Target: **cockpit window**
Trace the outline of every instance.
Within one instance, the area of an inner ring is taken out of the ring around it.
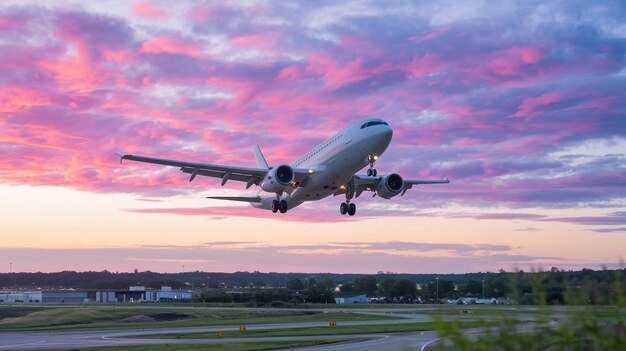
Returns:
[[[388,125],[388,123],[381,121],[371,121],[373,122],[368,122],[363,124],[360,129],[363,129],[371,126],[378,125]]]

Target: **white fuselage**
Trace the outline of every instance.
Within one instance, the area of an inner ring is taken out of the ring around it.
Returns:
[[[360,170],[368,165],[368,159],[370,155],[380,156],[386,149],[390,143],[393,132],[386,122],[379,119],[366,119],[355,123],[340,131],[292,163],[290,167],[310,169],[312,172],[298,187],[286,189],[280,198],[287,201],[290,209],[308,201],[319,200],[337,192],[340,186],[344,185]],[[258,194],[262,201],[257,203],[251,203],[254,207],[271,210],[272,200],[276,200],[276,193],[270,193],[260,190]]]

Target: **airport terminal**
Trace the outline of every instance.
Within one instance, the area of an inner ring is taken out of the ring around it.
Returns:
[[[173,289],[170,287],[164,286],[159,289],[147,289],[142,286],[132,286],[125,290],[51,290],[29,291],[0,291],[0,302],[9,303],[23,303],[27,304],[38,303],[85,303],[90,302],[111,303],[156,302],[192,302],[192,290]]]

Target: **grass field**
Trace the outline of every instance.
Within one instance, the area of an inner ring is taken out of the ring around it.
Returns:
[[[176,327],[211,326],[249,324],[342,321],[354,321],[394,319],[398,317],[368,315],[356,313],[335,311],[321,312],[315,311],[280,309],[227,309],[177,308],[163,308],[151,306],[112,306],[108,307],[96,306],[63,306],[46,308],[25,306],[12,306],[0,305],[0,329],[6,331],[61,330],[94,329],[114,329]],[[128,322],[129,318],[136,322]]]

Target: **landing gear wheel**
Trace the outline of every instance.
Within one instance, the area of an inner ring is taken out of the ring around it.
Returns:
[[[276,213],[277,211],[278,213],[278,200],[272,200],[272,212]]]
[[[368,169],[367,172],[367,176],[372,176],[372,169]]]
[[[349,205],[346,203],[341,203],[340,207],[340,211],[341,215],[345,215],[349,210]]]
[[[356,212],[356,205],[354,203],[350,203],[348,206],[348,210],[347,212],[349,216],[353,216]]]
[[[279,204],[279,211],[282,213],[286,213],[288,209],[288,205],[286,200],[281,200]]]
[[[371,172],[373,177],[374,175],[374,177],[377,176],[377,170],[376,169],[372,169]]]

